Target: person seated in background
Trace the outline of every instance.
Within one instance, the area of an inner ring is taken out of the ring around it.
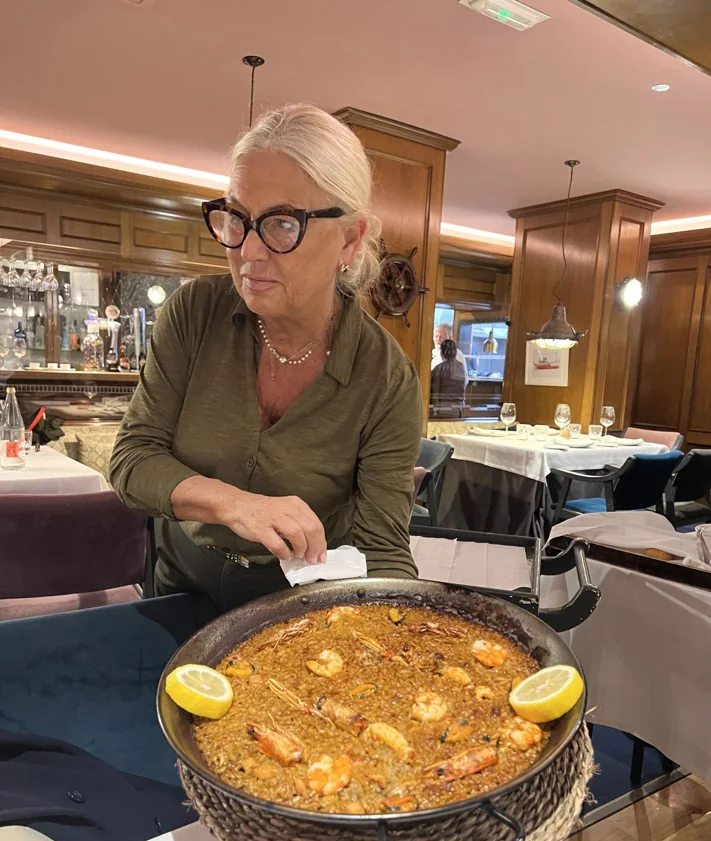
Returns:
[[[452,339],[445,339],[441,344],[440,350],[443,361],[436,365],[431,374],[431,404],[435,406],[463,406],[465,401],[465,394],[467,382],[467,374],[465,366],[459,359],[457,346]]]
[[[441,353],[441,349],[442,343],[446,340],[452,340],[452,326],[448,324],[440,324],[434,328],[433,337],[434,347],[432,353],[431,370],[434,370],[437,365],[445,360]],[[465,374],[468,378],[466,359],[461,350],[457,347],[456,352],[456,359],[464,366]]]

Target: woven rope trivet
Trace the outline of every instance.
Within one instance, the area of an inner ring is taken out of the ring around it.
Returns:
[[[494,801],[495,805],[523,824],[527,832],[527,841],[564,841],[572,830],[580,814],[587,791],[587,784],[593,772],[593,754],[587,728],[583,726],[569,747],[556,761],[530,781],[509,794]],[[194,773],[182,762],[177,763],[185,790],[202,823],[220,841],[357,841],[378,841],[377,827],[354,826],[345,828],[311,823],[306,812],[302,821],[272,815],[262,808],[248,805],[225,793]],[[512,831],[488,816],[480,808],[446,819],[432,820],[411,826],[389,829],[387,838],[396,841],[511,841]]]

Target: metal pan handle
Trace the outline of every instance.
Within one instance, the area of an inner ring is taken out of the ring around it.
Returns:
[[[509,841],[525,841],[526,837],[526,831],[520,823],[505,812],[494,806],[491,801],[485,801],[481,808],[491,817],[502,823],[512,830],[514,834]]]
[[[556,554],[543,557],[541,571],[543,575],[556,575],[565,573],[575,568],[578,577],[579,587],[573,598],[560,608],[540,609],[539,616],[556,632],[567,631],[579,625],[589,617],[595,609],[601,597],[600,589],[592,584],[587,563],[586,553],[590,545],[584,540],[577,538],[570,541],[567,547]]]

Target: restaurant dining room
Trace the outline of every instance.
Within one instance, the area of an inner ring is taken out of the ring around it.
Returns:
[[[531,841],[711,841],[711,166],[711,5],[697,0],[639,3],[620,0],[266,0],[250,4],[219,0],[0,0],[0,719],[0,841]]]

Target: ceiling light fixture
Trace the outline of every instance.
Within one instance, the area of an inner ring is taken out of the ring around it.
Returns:
[[[616,285],[617,299],[622,308],[626,310],[631,310],[637,307],[642,299],[644,290],[641,281],[634,277],[626,276],[623,281]]]
[[[541,348],[558,350],[574,347],[587,331],[577,332],[567,320],[565,307],[557,291],[565,277],[567,269],[566,241],[574,168],[581,163],[577,160],[569,160],[564,163],[570,168],[570,174],[562,236],[563,271],[552,291],[553,296],[558,300],[553,309],[551,317],[540,330],[527,333],[530,341]]]
[[[522,32],[542,22],[549,19],[549,16],[516,0],[458,0],[461,4],[487,17]]]
[[[251,69],[250,109],[249,112],[249,127],[251,128],[253,120],[254,90],[255,78],[255,73],[257,68],[265,64],[264,58],[254,55],[243,56],[242,62],[252,68]]]
[[[664,83],[652,85],[651,89],[656,92],[665,92],[670,90],[671,85]]]

